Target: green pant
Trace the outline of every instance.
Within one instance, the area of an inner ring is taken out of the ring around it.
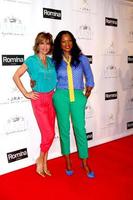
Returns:
[[[61,144],[61,150],[63,155],[68,155],[70,152],[70,115],[71,117],[71,118],[74,130],[76,142],[79,154],[79,157],[83,159],[88,157],[88,146],[86,133],[85,126],[85,108],[87,99],[82,90],[75,90],[75,100],[74,102],[70,102],[69,95],[69,91],[64,89],[57,89],[54,94],[53,98],[54,106],[55,106],[57,119],[60,136]]]

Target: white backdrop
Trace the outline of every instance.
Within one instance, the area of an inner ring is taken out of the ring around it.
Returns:
[[[15,71],[27,56],[33,54],[32,48],[36,34],[42,31],[51,32],[55,38],[58,32],[62,30],[70,30],[75,36],[79,45],[84,53],[89,57],[95,80],[95,87],[88,101],[86,108],[86,126],[88,142],[88,148],[97,145],[129,135],[133,134],[133,4],[117,0],[27,0],[0,0],[0,164],[0,175],[34,164],[39,152],[40,138],[40,134],[31,108],[30,101],[24,98],[18,90],[13,82],[12,77]],[[56,124],[56,135],[49,154],[49,159],[61,156],[58,129]],[[71,151],[75,153],[76,149],[73,133],[71,127]],[[24,85],[30,90],[29,82],[29,78],[26,73],[23,78]]]

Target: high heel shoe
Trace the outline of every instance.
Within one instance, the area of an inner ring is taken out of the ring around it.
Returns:
[[[72,176],[74,173],[74,171],[72,170],[67,170],[65,171],[67,176]]]
[[[45,174],[43,169],[41,161],[40,163],[38,159],[36,161],[36,173],[41,176],[44,177],[45,177]]]
[[[87,177],[90,178],[95,178],[95,175],[93,171],[91,171],[87,173]]]
[[[45,175],[44,171],[40,171],[36,169],[36,173],[43,177],[45,177]]]
[[[52,176],[51,172],[47,169],[46,171],[44,168],[44,173],[49,176]]]

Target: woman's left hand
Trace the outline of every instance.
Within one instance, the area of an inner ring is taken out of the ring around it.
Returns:
[[[85,96],[88,98],[89,97],[91,93],[92,87],[88,87],[90,86],[86,87]]]
[[[87,98],[90,96],[91,92],[92,91],[87,91],[86,90],[85,95]]]

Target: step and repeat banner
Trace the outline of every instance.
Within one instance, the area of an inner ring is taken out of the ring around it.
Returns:
[[[91,147],[133,134],[133,4],[117,0],[26,0],[0,0],[0,174],[4,174],[34,164],[39,152],[40,138],[40,134],[31,106],[30,101],[22,95],[13,82],[12,77],[17,68],[23,63],[24,59],[33,53],[34,40],[38,32],[44,31],[52,33],[54,38],[59,31],[64,30],[69,30],[75,35],[76,39],[84,54],[88,56],[94,76],[95,82],[95,86],[89,99],[86,106],[86,132],[88,140],[88,147]],[[61,156],[60,145],[57,123],[56,124],[56,131],[55,138],[49,153],[49,159],[55,158]],[[22,80],[27,90],[31,90],[29,82],[29,77],[27,73],[23,76]],[[71,126],[71,152],[77,152],[72,128]]]

